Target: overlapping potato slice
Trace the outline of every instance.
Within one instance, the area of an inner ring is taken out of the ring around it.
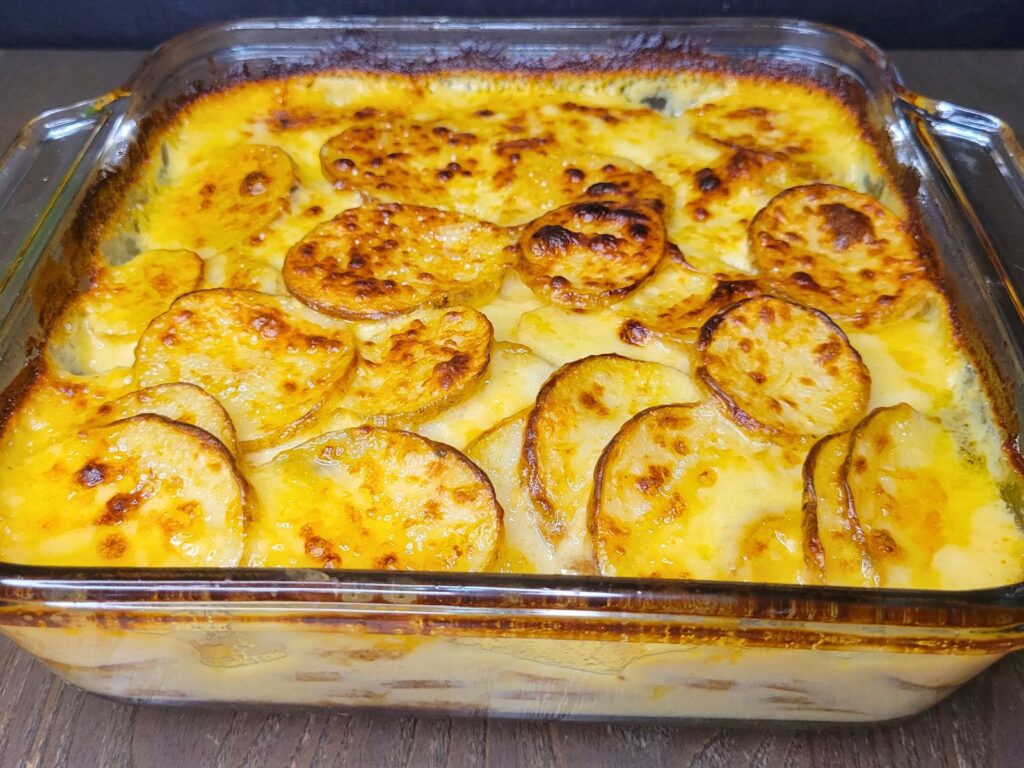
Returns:
[[[539,356],[554,366],[559,366],[588,356],[613,353],[639,360],[662,363],[689,370],[685,347],[668,338],[656,336],[635,321],[613,311],[609,308],[593,310],[584,313],[553,305],[547,305],[524,313],[519,320],[512,335],[514,340],[528,346]]]
[[[340,403],[340,407],[382,423],[410,423],[424,419],[466,396],[481,379],[488,367],[493,332],[486,316],[470,308],[460,308],[419,310],[385,324],[381,330],[360,344],[360,357],[352,383]]]
[[[502,536],[494,563],[495,571],[515,573],[559,573],[565,558],[560,557],[538,529],[538,516],[526,485],[520,460],[527,416],[525,411],[500,422],[478,437],[466,450],[467,457],[486,473],[493,485],[496,496],[504,512]],[[592,555],[586,556],[584,547],[580,547],[582,566],[573,570],[590,572]]]
[[[807,123],[801,124],[799,116],[790,110],[777,110],[766,104],[751,105],[731,103],[728,99],[723,103],[708,103],[700,105],[689,111],[695,132],[717,142],[755,152],[784,154],[799,154],[806,151],[820,138],[807,130]]]
[[[674,201],[673,192],[650,171],[626,159],[587,153],[569,152],[552,140],[535,139],[510,140],[495,145],[494,151],[500,161],[492,180],[503,198],[503,223],[520,223],[530,221],[540,213],[562,207],[574,201],[593,200],[616,200],[624,202],[639,202],[662,214]]]
[[[339,324],[321,320],[294,299],[241,290],[213,289],[193,292],[179,298],[147,328],[136,349],[135,376],[141,386],[178,382],[194,383],[215,397],[227,409],[245,449],[257,448],[260,441],[278,441],[317,408],[327,394],[344,383],[354,366],[354,343],[350,331]]]
[[[18,483],[6,483],[0,491],[0,517],[3,521],[0,556],[4,561],[48,565],[165,567],[176,566],[237,566],[242,555],[248,509],[248,488],[227,449],[203,430],[145,413],[104,426],[85,429],[27,458],[18,471]]]
[[[648,205],[630,201],[596,200],[570,204],[545,214],[528,225],[521,235],[519,270],[527,284],[538,294],[554,302],[576,308],[584,308],[606,304],[621,298],[636,288],[657,266],[666,250],[665,230],[660,214]]]
[[[898,587],[966,589],[981,585],[1011,583],[1020,579],[1024,568],[1024,546],[1013,515],[983,459],[966,455],[939,421],[921,414],[905,403],[875,410],[853,431],[844,476],[880,587]]]
[[[612,354],[589,357],[564,365],[543,386],[528,420],[523,452],[530,492],[540,513],[542,529],[549,540],[556,543],[568,536],[582,535],[586,527],[586,509],[591,490],[594,468],[601,451],[623,423],[640,410],[659,404],[687,402],[697,399],[699,394],[690,377],[678,369],[656,363],[638,361]]]
[[[775,197],[752,221],[748,234],[754,265],[776,290],[804,304],[822,309],[835,319],[865,325],[904,315],[917,305],[929,282],[927,269],[908,227],[873,197],[830,184],[812,184],[786,190]]]
[[[799,510],[787,508],[786,494],[765,494],[765,490],[786,488],[776,455],[754,443],[716,411],[711,402],[697,404],[656,406],[641,412],[625,423],[603,452],[597,465],[589,516],[594,545],[601,573],[616,576],[715,579],[751,579],[781,582],[799,581],[803,570]]]
[[[429,421],[418,426],[416,433],[461,450],[495,424],[532,405],[540,388],[555,368],[536,355],[526,346],[499,341],[493,345],[488,365],[481,384],[470,395],[439,413]]]
[[[212,396],[196,385],[184,383],[169,383],[137,390],[100,406],[96,418],[108,423],[140,414],[155,414],[174,421],[193,425],[211,434],[233,453],[237,450],[237,441],[234,426],[223,406]]]
[[[866,410],[870,391],[870,373],[842,331],[823,312],[769,296],[742,301],[710,319],[702,329],[698,346],[699,358],[696,375],[717,398],[731,418],[747,430],[780,436],[818,437],[852,427]]]
[[[251,565],[359,569],[477,571],[486,569],[492,562],[500,536],[502,511],[488,477],[456,450],[407,432],[364,426],[327,434],[283,453],[252,471],[250,477],[260,501],[260,513],[254,522],[249,559]]]
[[[760,295],[762,291],[754,280],[731,280],[695,270],[679,257],[665,260],[655,273],[636,291],[619,304],[614,305],[613,309],[634,324],[635,333],[641,334],[647,331],[689,344],[695,343],[700,329],[710,317],[737,302]]]
[[[420,308],[462,303],[496,292],[504,268],[512,261],[510,235],[503,229],[465,215],[420,206],[389,204],[349,209],[313,230],[288,251],[282,272],[289,291],[309,306],[328,314],[351,319],[378,319]]]
[[[326,142],[320,150],[321,169],[337,190],[358,192],[373,200],[423,205],[460,211],[459,199],[469,199],[479,184],[474,174],[486,149],[476,133],[461,131],[445,122],[402,119],[384,119],[371,125],[361,124],[351,126]]]
[[[258,233],[288,209],[290,193],[296,184],[295,170],[291,159],[285,151],[275,146],[255,144],[238,144],[213,153],[165,192],[159,193],[148,208],[149,218],[147,225],[150,240],[164,246],[174,245],[192,249],[225,250]]]
[[[270,294],[287,295],[288,292],[280,269],[272,264],[239,251],[229,251],[213,255],[204,261],[204,277],[200,288],[225,288],[256,291]]]
[[[72,372],[80,374],[97,373],[132,364],[134,347],[149,322],[167,309],[175,298],[196,288],[202,279],[204,270],[202,259],[194,252],[182,250],[154,250],[141,253],[119,265],[104,265],[97,267],[91,277],[91,287],[70,304],[50,342],[54,356]]]
[[[803,501],[805,558],[816,580],[826,584],[844,586],[876,586],[876,580],[864,539],[864,534],[853,507],[843,474],[850,441],[850,433],[840,433],[824,437],[813,446],[804,464],[804,486]]]

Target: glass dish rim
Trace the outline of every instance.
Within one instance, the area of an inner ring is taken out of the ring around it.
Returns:
[[[195,568],[161,569],[50,567],[0,563],[0,602],[18,605],[36,602],[85,603],[120,599],[132,603],[170,600],[228,602],[244,597],[257,610],[263,593],[277,601],[305,602],[310,595],[336,602],[339,594],[354,590],[374,594],[389,590],[419,598],[430,592],[447,599],[438,605],[456,605],[466,600],[498,609],[504,596],[514,594],[543,610],[554,605],[592,606],[603,601],[637,614],[668,609],[678,615],[889,625],[910,629],[914,627],[1005,628],[1024,624],[1024,582],[977,590],[925,590],[860,588],[730,581],[615,578],[601,576],[355,571],[300,569]],[[757,27],[816,35],[840,40],[843,45],[857,49],[880,75],[887,95],[914,104],[933,101],[906,90],[886,54],[874,43],[838,27],[796,19],[763,17],[627,18],[536,18],[315,16],[291,18],[262,17],[207,24],[176,36],[149,52],[123,87],[90,102],[102,109],[113,100],[132,95],[163,60],[211,35],[225,35],[246,30],[307,30],[316,28],[426,31],[439,27],[465,32],[595,29],[621,33],[651,31],[686,35],[726,30],[747,31]],[[973,112],[1006,129],[999,119]],[[1020,645],[1024,647],[1024,626],[1019,627]],[[49,114],[29,122],[29,128]]]

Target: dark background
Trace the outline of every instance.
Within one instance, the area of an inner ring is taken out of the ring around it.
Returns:
[[[56,47],[149,48],[178,33],[201,24],[235,18],[259,16],[354,15],[586,16],[651,17],[714,16],[782,16],[827,22],[850,29],[888,48],[975,48],[1024,47],[1024,0],[745,0],[335,0],[127,0],[0,0],[0,47]]]

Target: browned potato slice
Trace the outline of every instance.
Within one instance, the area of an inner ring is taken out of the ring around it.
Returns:
[[[870,373],[840,328],[822,312],[770,296],[742,301],[709,320],[700,332],[698,377],[722,404],[729,416],[745,429],[756,432],[797,437],[818,437],[852,427],[865,411],[870,391]]]
[[[461,131],[445,122],[396,119],[352,126],[327,141],[320,150],[321,169],[337,190],[358,192],[369,198],[382,201],[425,205],[448,209],[458,209],[457,200],[468,197],[478,184],[474,176],[485,148],[476,134]]]
[[[664,225],[660,214],[645,204],[626,201],[603,200],[574,203],[543,215],[525,227],[520,240],[520,271],[528,285],[539,295],[557,303],[579,308],[602,305],[621,298],[636,288],[655,269],[666,250]]]
[[[416,206],[392,204],[349,209],[313,230],[288,251],[282,272],[289,291],[306,304],[328,314],[351,319],[377,319],[422,307],[445,306],[464,302],[496,292],[504,268],[510,261],[510,235],[499,227],[461,214]]]
[[[805,558],[817,581],[826,584],[844,586],[875,586],[876,582],[864,538],[864,534],[852,505],[843,472],[849,448],[850,433],[839,433],[822,438],[811,448],[804,465],[804,493],[803,497]]]
[[[588,357],[562,366],[546,383],[540,392],[527,424],[523,453],[530,491],[540,513],[542,529],[549,540],[556,543],[567,536],[580,535],[586,530],[586,510],[595,466],[601,451],[626,420],[639,411],[654,405],[692,401],[699,395],[689,376],[677,369],[657,363],[643,362],[612,354]]]
[[[400,570],[477,571],[487,569],[494,556],[500,535],[502,512],[487,476],[458,451],[410,433],[366,426],[330,433],[285,452],[250,472],[261,505],[251,538],[250,565]]]
[[[502,142],[495,147],[495,153],[501,161],[493,179],[504,199],[504,217],[518,223],[535,218],[538,214],[581,200],[614,200],[643,203],[662,214],[674,199],[672,191],[651,172],[625,159],[593,154],[568,153],[554,142],[539,143],[534,139]]]
[[[154,250],[142,252],[123,264],[98,266],[90,277],[91,287],[70,304],[57,329],[51,343],[57,357],[73,373],[99,373],[118,366],[132,365],[134,347],[149,322],[167,309],[175,298],[198,287],[204,272],[203,261],[196,253],[185,250]]]
[[[493,485],[497,499],[504,511],[502,536],[495,562],[495,569],[501,572],[522,573],[557,573],[561,572],[560,561],[552,547],[538,528],[538,515],[527,488],[520,460],[528,412],[524,411],[500,422],[478,437],[466,450],[467,457],[486,473]]]
[[[809,123],[799,124],[790,111],[775,108],[768,104],[739,104],[728,103],[706,103],[689,111],[696,132],[724,145],[754,152],[785,154],[789,153],[798,154],[811,148],[817,137],[807,130]]]
[[[844,476],[856,514],[864,533],[868,553],[882,587],[967,589],[974,586],[1019,581],[1024,571],[1024,549],[1014,515],[1002,497],[998,483],[982,458],[965,454],[942,424],[904,404],[874,410],[853,432]]]
[[[237,450],[235,429],[226,411],[216,399],[201,388],[192,384],[172,383],[149,387],[135,391],[100,406],[97,413],[98,418],[108,423],[144,413],[155,414],[177,422],[181,422],[198,427],[214,436],[234,454]]]
[[[420,310],[386,324],[382,330],[362,343],[354,380],[340,404],[342,408],[386,423],[398,417],[405,417],[403,422],[423,419],[466,396],[487,370],[493,335],[489,320],[477,310],[462,308]]]
[[[134,372],[140,386],[177,382],[196,384],[218,399],[229,414],[246,451],[262,440],[278,440],[316,409],[330,391],[346,382],[354,363],[354,343],[349,330],[325,319],[322,325],[310,311],[291,298],[272,296],[250,291],[216,289],[193,292],[177,299],[167,312],[153,320],[137,346]]]
[[[0,556],[4,561],[48,565],[145,567],[202,566],[238,566],[242,553],[248,509],[248,488],[226,447],[203,430],[145,413],[104,426],[84,430],[29,457],[19,469],[17,480],[0,490],[0,505],[5,525],[0,541]]]
[[[279,147],[254,144],[228,147],[212,155],[164,194],[160,194],[150,207],[151,215],[148,231],[162,241],[167,240],[185,248],[223,250],[239,243],[258,232],[276,219],[288,208],[290,195],[297,182],[291,157]]]
[[[321,166],[327,179],[339,190],[360,192],[366,199],[421,205],[470,213],[482,206],[501,211],[499,223],[507,225],[524,223],[547,211],[583,197],[645,201],[661,212],[672,200],[672,191],[648,171],[625,159],[575,151],[561,143],[546,128],[518,123],[515,134],[499,120],[459,114],[448,121],[420,121],[387,117],[372,124],[354,125],[326,142],[321,151]]]
[[[740,431],[725,419],[710,402],[690,405],[668,405],[646,409],[628,421],[604,450],[597,465],[590,508],[590,527],[601,572],[605,575],[664,578],[739,579],[780,582],[798,581],[803,571],[799,510],[786,508],[785,493],[780,500],[764,493],[766,487],[778,488],[776,455],[755,450]]]
[[[775,197],[752,221],[748,234],[754,264],[774,288],[797,301],[821,309],[836,319],[864,325],[902,315],[917,304],[928,283],[926,266],[906,225],[872,197],[841,187],[825,184],[812,184],[786,190]]]

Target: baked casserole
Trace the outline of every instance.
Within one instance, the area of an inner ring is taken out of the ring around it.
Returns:
[[[9,394],[0,457],[0,560],[41,566],[280,567],[576,574],[878,587],[966,589],[1015,583],[1024,579],[1024,534],[1015,500],[1016,462],[919,223],[906,185],[849,92],[791,75],[697,67],[689,70],[392,73],[326,70],[238,83],[192,99],[150,132],[123,205],[91,221],[77,287],[51,324],[44,350]]]

